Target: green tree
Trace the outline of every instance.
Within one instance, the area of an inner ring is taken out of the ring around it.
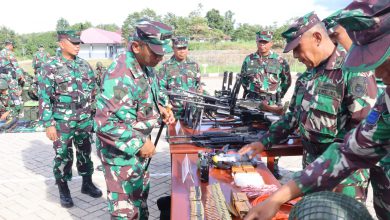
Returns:
[[[82,31],[92,27],[93,26],[91,22],[87,21],[85,22],[81,22],[71,25],[70,28],[72,30],[78,31]]]
[[[66,19],[61,17],[58,21],[57,19],[56,31],[68,30],[70,28],[70,24],[69,23]]]
[[[122,26],[122,36],[124,39],[128,39],[130,33],[134,32],[135,24],[136,24],[138,20],[145,18],[152,20],[161,21],[161,16],[157,15],[155,11],[151,9],[147,8],[139,12],[135,12],[128,15]]]
[[[173,13],[169,12],[165,15],[164,14],[163,21],[164,23],[170,26],[175,30],[179,27],[179,19],[182,18],[177,16]]]
[[[4,26],[1,26],[0,29],[0,46],[1,44],[0,48],[4,48],[3,47],[5,40],[11,40],[15,41],[17,37],[14,31]]]
[[[223,32],[227,35],[231,36],[233,34],[235,21],[233,18],[234,14],[232,11],[229,10],[225,12],[224,17]]]
[[[213,29],[223,30],[224,24],[224,17],[220,15],[220,13],[219,11],[215,9],[212,9],[206,13],[206,17],[207,21],[209,27]]]
[[[243,24],[239,24],[238,28],[235,30],[232,36],[232,40],[241,40],[248,41],[255,40],[255,33],[263,28],[259,25],[252,25],[245,23]]]
[[[101,29],[108,31],[115,32],[121,29],[120,28],[118,25],[114,24],[100,24],[95,27]]]

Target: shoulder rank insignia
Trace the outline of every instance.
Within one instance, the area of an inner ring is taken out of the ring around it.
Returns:
[[[366,118],[366,123],[370,125],[376,125],[377,121],[378,122],[380,115],[380,113],[379,112],[375,110],[371,110],[367,117]]]

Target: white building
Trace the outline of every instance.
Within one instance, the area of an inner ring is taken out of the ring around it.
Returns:
[[[108,31],[96,28],[90,28],[85,30],[81,34],[81,40],[85,43],[80,45],[80,51],[78,56],[84,59],[96,59],[109,58],[113,58],[120,52],[124,50],[122,37],[120,33]]]

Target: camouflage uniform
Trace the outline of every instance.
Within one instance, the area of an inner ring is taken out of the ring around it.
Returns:
[[[10,113],[7,118],[7,119],[10,118],[18,117],[21,108],[20,103],[18,98],[13,95],[15,94],[4,94],[0,92],[0,117],[5,113],[9,111],[10,111]],[[6,90],[8,89],[8,85],[5,79],[0,79],[0,90]]]
[[[102,162],[107,186],[108,208],[113,219],[148,219],[147,199],[149,190],[149,172],[145,168],[147,159],[141,157],[138,153],[150,135],[153,128],[157,126],[160,115],[157,104],[167,105],[167,97],[160,93],[156,76],[151,67],[141,67],[132,51],[128,51],[119,55],[110,66],[103,77],[103,89],[97,100],[97,109],[95,119],[95,129],[97,137],[96,145],[98,154]],[[137,24],[133,39],[146,42],[153,51],[157,54],[166,52],[170,49],[168,44],[171,33],[171,28],[161,23],[152,21],[143,21]]]
[[[330,144],[343,138],[346,132],[355,127],[367,114],[375,101],[376,95],[376,89],[375,78],[371,72],[367,72],[355,73],[341,70],[346,53],[337,47],[330,57],[315,68],[308,70],[299,77],[297,81],[299,85],[295,90],[289,112],[280,120],[272,125],[269,130],[261,139],[262,144],[268,149],[274,144],[284,140],[290,134],[297,129],[301,136],[302,143],[304,147],[303,162],[303,167],[315,160],[318,156],[322,154]],[[336,190],[348,195],[364,200],[368,174],[366,170],[360,170],[342,183]],[[308,30],[319,22],[318,17],[314,14],[308,14],[298,20],[297,24],[302,26],[309,25]],[[286,38],[291,37],[287,34],[295,27],[291,26],[283,35]],[[308,20],[312,22],[304,23],[304,20]],[[299,35],[304,33],[296,32]]]
[[[37,51],[34,55],[32,63],[32,66],[34,70],[35,75],[36,74],[40,71],[39,70],[43,65],[43,64],[47,62],[50,56],[49,53],[48,53],[44,51]]]
[[[163,91],[175,91],[175,88],[179,88],[188,91],[197,92],[201,86],[200,82],[201,78],[199,65],[188,57],[182,61],[178,61],[173,54],[173,56],[170,59],[163,63],[161,68],[160,68],[158,76],[160,89]],[[175,101],[171,100],[170,103],[173,107],[172,109],[175,115],[175,118],[179,118],[183,115],[185,104],[181,101]],[[188,47],[188,40],[183,37],[178,37],[173,40],[173,47]]]
[[[39,108],[40,120],[45,128],[55,126],[59,139],[53,142],[53,147],[56,154],[53,163],[54,164],[53,171],[56,180],[67,181],[71,179],[72,175],[73,151],[72,143],[76,148],[77,168],[80,176],[91,176],[93,172],[93,163],[91,159],[91,131],[93,123],[91,116],[91,103],[93,102],[96,90],[96,79],[93,71],[89,64],[84,60],[76,56],[74,60],[67,60],[62,55],[53,57],[42,67],[42,71],[38,75],[38,84]],[[71,31],[69,35],[74,35]]]
[[[270,53],[267,57],[262,57],[258,52],[248,55],[243,62],[241,70],[242,78],[242,83],[244,90],[244,96],[247,98],[267,100],[270,105],[277,103],[279,105],[281,101],[291,84],[291,78],[290,69],[287,61],[271,50]],[[256,41],[272,41],[272,32],[266,31],[256,33]]]
[[[295,174],[294,179],[300,189],[304,194],[316,191],[324,190],[332,188],[351,173],[360,168],[370,168],[370,177],[374,193],[374,208],[379,219],[390,219],[390,121],[390,89],[387,85],[385,92],[379,96],[375,105],[371,110],[365,120],[361,122],[357,128],[351,131],[346,135],[343,143],[337,143],[333,144],[317,159],[304,170]],[[372,1],[364,0],[360,2],[353,2],[342,11],[339,19],[339,23],[346,28],[349,35],[354,43],[349,52],[347,59],[344,63],[344,68],[350,71],[366,71],[374,69],[388,60],[390,56],[390,37],[389,32],[390,28],[389,17],[390,2],[388,0],[384,1]],[[357,23],[364,24],[360,26],[356,26]]]
[[[103,74],[107,71],[106,67],[102,66],[102,63],[100,62],[99,61],[96,65],[96,67],[95,72],[97,85],[99,89],[98,90],[99,92],[102,85],[102,78]]]
[[[15,56],[13,52],[6,48],[4,48],[4,49],[0,51],[0,65],[1,71],[0,75],[3,75],[0,77],[6,79],[9,85],[9,92],[15,94],[16,94],[20,93],[22,89],[18,83],[18,79],[22,77],[23,77],[24,73],[23,69],[20,67]]]

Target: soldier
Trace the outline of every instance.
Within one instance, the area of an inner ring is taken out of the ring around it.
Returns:
[[[98,61],[96,64],[96,68],[95,73],[96,77],[97,85],[100,91],[101,86],[102,78],[103,73],[106,72],[107,69],[103,65],[101,61]]]
[[[39,45],[39,49],[38,50],[35,54],[33,58],[32,65],[32,66],[34,70],[34,74],[36,74],[40,71],[39,70],[43,65],[43,64],[47,62],[50,56],[50,54],[49,53],[45,51],[45,49],[43,45]]]
[[[91,130],[93,125],[93,121],[91,117],[91,104],[94,98],[96,87],[96,80],[93,70],[87,62],[77,56],[80,49],[80,35],[74,31],[58,31],[58,44],[61,49],[61,56],[56,56],[52,58],[42,67],[42,71],[38,75],[38,88],[40,120],[45,128],[47,137],[53,142],[53,147],[56,154],[53,163],[54,164],[53,171],[59,190],[61,206],[68,208],[72,207],[73,203],[67,183],[72,177],[73,150],[72,143],[76,148],[77,166],[78,172],[82,177],[82,183],[81,192],[95,198],[102,197],[102,192],[92,183],[93,163],[91,159]]]
[[[9,119],[9,118],[18,117],[20,112],[21,107],[20,104],[19,100],[15,97],[14,98],[14,94],[9,94],[8,91],[8,84],[6,80],[4,79],[0,79],[0,121],[3,121]]]
[[[259,153],[284,139],[298,128],[303,146],[303,168],[313,161],[327,149],[329,145],[342,139],[346,132],[355,127],[367,114],[375,102],[377,90],[375,78],[371,72],[361,72],[343,71],[341,67],[345,59],[346,52],[336,47],[329,37],[323,25],[315,13],[311,12],[296,20],[282,35],[288,41],[284,53],[293,50],[294,57],[306,65],[307,69],[297,80],[305,85],[295,90],[292,111],[288,113],[280,120],[272,125],[267,133],[260,138],[260,142],[256,142],[248,145],[242,149],[241,154],[253,150],[253,154]],[[368,174],[366,170],[360,170],[344,181],[334,191],[341,192],[362,201],[366,199],[367,178]]]
[[[201,81],[200,70],[199,65],[194,61],[188,58],[188,38],[180,36],[173,39],[172,40],[174,55],[170,59],[163,63],[158,75],[160,88],[163,91],[175,91],[175,88],[179,88],[185,90],[195,92],[202,91],[201,86],[200,79]],[[184,103],[181,101],[171,101],[171,106],[172,104],[174,114],[177,119],[183,117],[184,109]]]
[[[272,39],[273,37],[273,32],[267,31],[260,31],[256,33],[256,41],[258,49],[255,53],[248,55],[243,62],[241,70],[242,78],[242,83],[244,90],[244,98],[258,100],[262,101],[259,107],[262,110],[274,113],[280,115],[284,113],[284,109],[281,105],[281,101],[291,84],[291,77],[289,65],[286,60],[271,50],[273,43]],[[274,176],[279,179],[280,177],[278,163],[280,157],[275,159],[274,168]]]
[[[296,173],[293,179],[272,195],[265,201],[252,209],[246,218],[247,220],[256,219],[271,219],[283,203],[302,195],[317,191],[331,189],[356,169],[363,168],[374,168],[378,161],[389,161],[390,149],[390,137],[389,110],[390,91],[388,85],[390,85],[390,19],[390,2],[386,0],[373,1],[368,0],[353,2],[342,11],[338,22],[347,29],[349,35],[354,42],[344,64],[344,68],[351,71],[366,71],[375,69],[375,77],[382,78],[387,87],[381,95],[365,120],[361,122],[357,128],[351,131],[346,135],[343,143],[334,143],[316,160],[302,171]],[[381,169],[371,170],[370,175],[374,193],[374,206],[378,219],[390,219],[390,172],[388,163],[379,162]],[[355,24],[365,24],[360,26]]]
[[[328,33],[330,37],[334,42],[334,43],[340,45],[338,46],[342,46],[347,52],[349,50],[352,44],[352,41],[344,27],[338,24],[338,18],[343,10],[339,10],[334,13],[328,17],[323,20],[323,22],[328,31]],[[377,78],[376,81],[378,89],[378,96],[382,95],[381,94],[384,90],[386,86],[383,84],[382,80]]]
[[[13,94],[17,97],[21,97],[22,91],[21,86],[18,84],[22,84],[24,80],[24,75],[25,71],[20,67],[14,54],[14,49],[15,43],[11,40],[6,40],[5,43],[5,47],[4,49],[0,51],[0,66],[2,74],[2,75],[6,76],[7,81],[9,86],[9,92]]]
[[[103,164],[107,189],[108,209],[113,219],[148,219],[147,199],[149,190],[149,172],[145,169],[148,159],[155,153],[155,147],[150,138],[151,131],[157,125],[161,114],[165,123],[169,124],[174,122],[173,112],[169,112],[163,107],[168,105],[167,97],[160,93],[156,76],[153,69],[162,59],[164,54],[172,50],[169,44],[172,34],[172,30],[169,26],[155,21],[143,20],[136,24],[135,32],[128,45],[128,50],[120,54],[109,67],[103,78],[103,89],[101,95],[97,99],[97,110],[95,118],[95,129],[97,137],[96,145],[98,154]]]
[[[331,39],[336,45],[341,46],[348,52],[352,44],[352,41],[347,32],[345,28],[338,24],[337,19],[340,14],[342,10],[339,10],[333,13],[322,21],[324,24]]]
[[[285,59],[284,59],[276,53],[271,50],[273,43],[272,39],[273,37],[273,33],[269,31],[260,31],[256,33],[256,41],[258,49],[256,52],[247,56],[242,64],[241,73],[243,75],[242,82],[244,90],[244,98],[266,101],[264,104],[269,105],[281,105],[281,101],[291,84],[291,75],[289,66]]]

